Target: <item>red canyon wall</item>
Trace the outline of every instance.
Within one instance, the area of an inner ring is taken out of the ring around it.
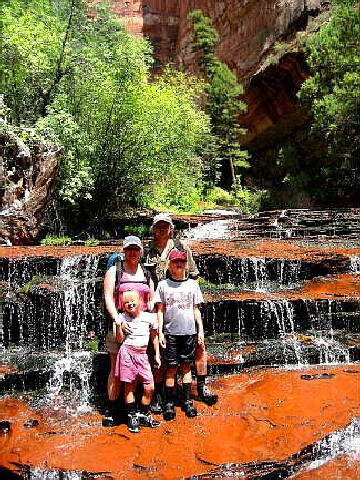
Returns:
[[[200,9],[211,18],[221,38],[217,48],[217,55],[237,73],[239,79],[246,87],[246,101],[248,105],[248,113],[242,117],[242,122],[249,129],[244,143],[254,151],[270,145],[282,136],[290,135],[292,130],[303,123],[305,116],[297,105],[296,93],[307,74],[307,70],[302,54],[292,53],[277,56],[276,62],[269,62],[270,54],[274,58],[274,44],[280,41],[292,45],[296,31],[305,30],[309,23],[323,11],[329,8],[330,2],[317,0],[130,0],[111,0],[113,8],[124,20],[129,30],[138,34],[142,34],[150,39],[154,47],[159,66],[170,61],[191,71],[196,72],[196,64],[191,48],[191,27],[186,18],[189,12],[195,9]],[[266,62],[271,64],[265,68]]]

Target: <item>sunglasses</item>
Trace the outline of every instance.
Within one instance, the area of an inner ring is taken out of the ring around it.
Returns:
[[[131,246],[127,247],[123,250],[128,251],[139,251],[141,250],[140,247],[136,246]]]

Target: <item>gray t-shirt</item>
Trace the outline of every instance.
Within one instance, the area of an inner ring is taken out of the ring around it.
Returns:
[[[146,312],[141,311],[138,317],[132,317],[126,313],[122,314],[122,321],[126,321],[129,325],[133,333],[125,336],[124,344],[130,345],[136,347],[145,347],[148,345],[150,334],[150,330],[156,330],[158,326],[156,315],[157,314]]]
[[[203,302],[203,297],[198,284],[195,280],[189,279],[182,281],[176,281],[171,279],[167,279],[159,282],[157,289],[155,293],[154,303],[160,303],[164,304],[164,334],[179,335],[192,335],[196,333],[195,322],[193,307]]]

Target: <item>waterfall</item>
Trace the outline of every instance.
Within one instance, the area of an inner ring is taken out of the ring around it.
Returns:
[[[283,356],[285,360],[280,363],[290,364],[295,362],[295,364],[300,365],[307,363],[303,355],[301,343],[298,340],[296,335],[294,317],[294,308],[290,301],[284,300],[275,301],[273,300],[265,300],[262,304],[261,309],[262,313],[261,317],[265,320],[265,325],[268,326],[271,320],[275,320],[278,332],[278,335],[281,341]],[[277,333],[273,331],[268,335],[273,337]]]
[[[342,308],[337,306],[338,302],[330,300],[319,301],[311,300],[303,300],[305,304],[310,322],[310,332],[312,341],[317,348],[320,355],[319,363],[326,364],[333,364],[341,362],[349,362],[350,360],[349,349],[336,340],[334,333],[333,322],[333,318],[337,310]]]
[[[351,256],[350,259],[350,271],[353,273],[360,273],[360,257],[356,256]]]
[[[302,283],[305,271],[300,260],[275,259],[262,257],[241,257],[243,258],[200,255],[197,260],[199,270],[202,277],[207,281],[214,285],[218,285],[220,289],[239,290],[261,292],[270,292],[275,290],[290,289],[297,287]]]
[[[64,388],[66,377],[70,377],[67,387],[71,395],[72,403],[66,402],[66,410],[70,411],[74,409],[79,412],[90,411],[90,399],[91,353],[82,351],[87,332],[87,323],[94,320],[96,300],[95,295],[95,281],[97,276],[99,256],[78,257],[64,258],[59,267],[58,277],[66,282],[67,286],[59,300],[62,304],[62,318],[65,335],[65,353],[56,360],[53,366],[53,371],[47,387],[47,396],[51,403],[56,404]]]

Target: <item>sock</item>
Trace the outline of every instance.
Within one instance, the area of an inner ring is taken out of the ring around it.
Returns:
[[[165,389],[166,401],[168,403],[174,403],[175,393],[175,387],[167,387],[166,385]]]
[[[146,405],[142,404],[140,406],[140,412],[145,415],[147,415],[148,414],[150,409],[150,405]]]
[[[162,396],[163,396],[163,383],[161,382],[157,383],[155,383],[154,394],[154,395],[158,394]]]
[[[127,403],[126,405],[127,415],[132,414],[136,412],[136,406],[135,402],[130,402],[132,403]]]
[[[205,383],[206,375],[197,375],[197,388],[198,392],[204,389]]]
[[[191,400],[191,383],[183,383],[183,387],[184,401],[186,402]]]

